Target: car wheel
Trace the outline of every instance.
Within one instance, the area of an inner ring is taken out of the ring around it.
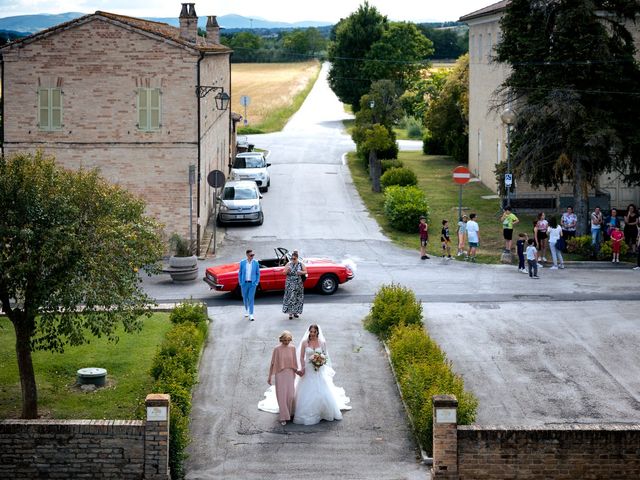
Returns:
[[[331,274],[324,274],[320,279],[318,286],[319,291],[324,295],[330,295],[334,293],[338,288],[338,279],[335,275]]]
[[[267,186],[265,187],[261,187],[259,190],[264,193],[268,192],[269,187]]]
[[[257,224],[258,225],[262,225],[264,220],[264,216],[261,212],[260,217],[260,218]]]
[[[270,187],[270,178],[267,184],[267,187]]]

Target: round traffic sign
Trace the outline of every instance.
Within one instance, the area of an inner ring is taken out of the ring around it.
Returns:
[[[224,186],[225,182],[225,176],[223,172],[219,170],[212,170],[207,177],[207,181],[210,186],[215,188],[219,188]]]
[[[453,171],[453,181],[458,184],[465,184],[469,182],[471,177],[471,173],[469,169],[463,166],[457,166]]]

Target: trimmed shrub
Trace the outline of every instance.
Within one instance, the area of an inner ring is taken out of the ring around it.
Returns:
[[[167,333],[152,363],[151,374],[155,380],[153,388],[155,392],[166,393],[171,396],[170,433],[170,449],[169,462],[171,474],[173,480],[185,478],[184,461],[187,457],[185,451],[189,441],[189,415],[191,411],[191,395],[193,386],[197,383],[198,373],[197,367],[201,351],[207,337],[208,327],[206,305],[194,302],[186,302],[175,307],[170,314],[170,319],[174,326]]]
[[[612,249],[613,244],[612,240],[608,240],[601,244],[600,252],[597,258],[611,260],[613,252],[613,247]],[[623,257],[628,253],[629,249],[628,245],[624,241],[623,239],[620,246],[620,256]]]
[[[420,302],[416,300],[414,292],[407,288],[393,283],[389,285],[383,285],[377,293],[375,297],[369,314],[365,319],[365,327],[371,332],[384,339],[389,336],[393,327],[399,325],[422,324],[422,306]]]
[[[419,222],[419,218],[422,214],[428,218],[428,207],[426,199],[422,190],[415,186],[399,186],[394,185],[387,187],[384,191],[384,212],[392,227],[400,231],[410,233],[417,232]]]
[[[477,399],[472,393],[465,391],[462,377],[453,372],[452,367],[446,356],[420,325],[399,325],[393,329],[388,345],[391,352],[391,360],[397,375],[403,398],[411,415],[416,435],[427,452],[432,456],[433,416],[432,396],[437,395],[450,394],[455,395],[458,401],[458,425],[468,425],[475,421],[478,403]]]
[[[436,138],[427,130],[423,137],[423,153],[426,155],[446,155],[446,150],[443,142],[440,141]]]
[[[381,160],[381,171],[383,175],[387,170],[388,170],[392,168],[401,168],[403,167],[403,163],[401,160],[397,159],[394,159],[390,160]]]
[[[592,256],[593,250],[591,243],[592,239],[591,235],[584,235],[582,236],[574,237],[567,242],[567,252],[587,257]]]
[[[392,185],[407,186],[417,185],[417,177],[415,173],[408,168],[392,168],[386,171],[381,177],[380,181],[382,186],[386,188]]]

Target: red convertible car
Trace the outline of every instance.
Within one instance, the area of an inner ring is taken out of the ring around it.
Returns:
[[[303,286],[308,289],[315,288],[322,294],[331,295],[338,289],[338,285],[351,280],[354,276],[354,265],[342,264],[326,258],[304,258],[300,259],[306,267],[308,274]],[[260,281],[258,291],[271,291],[284,290],[286,277],[283,273],[284,267],[290,259],[290,254],[287,249],[279,247],[275,249],[276,258],[258,260],[260,268]],[[232,292],[240,297],[240,291],[238,280],[239,262],[217,266],[209,267],[203,280],[214,290]]]

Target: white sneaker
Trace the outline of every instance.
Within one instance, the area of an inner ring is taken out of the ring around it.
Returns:
[[[544,257],[542,257],[542,261],[545,262],[547,262],[547,259]]]
[[[640,270],[640,266],[637,266],[632,269],[634,270]]]
[[[254,321],[254,317],[253,315],[249,315],[249,319],[250,321]]]
[[[246,310],[245,310],[244,315],[245,319],[247,317],[249,317],[249,312]]]
[[[555,266],[550,267],[551,270],[557,270],[558,268],[558,267],[554,265]]]
[[[565,268],[564,264],[561,264],[559,267],[560,269],[564,269]]]
[[[614,263],[617,261],[614,259],[612,259],[611,262]]]
[[[520,274],[521,273],[526,273],[524,274],[528,273],[526,269],[519,269]]]
[[[545,267],[540,263],[538,263],[538,268],[541,269]]]

